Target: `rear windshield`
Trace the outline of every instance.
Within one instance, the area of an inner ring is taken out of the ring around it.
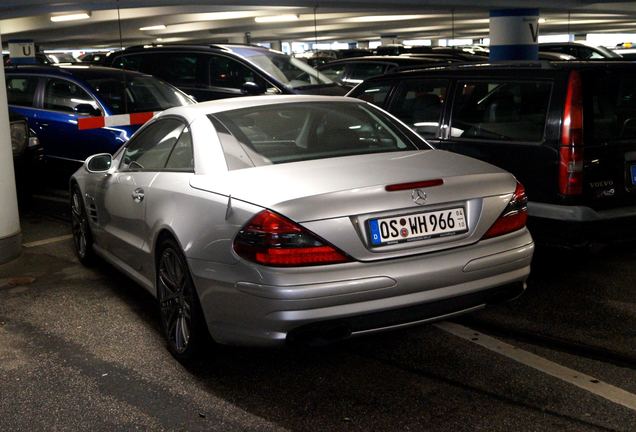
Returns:
[[[245,48],[233,48],[233,51],[239,54],[257,66],[262,69],[288,87],[296,89],[314,85],[322,85],[333,84],[333,81],[304,62],[288,55],[265,50]]]
[[[161,111],[173,107],[187,105],[194,103],[192,99],[171,85],[149,76],[127,76],[125,82],[122,76],[116,77],[104,77],[86,80],[95,90],[96,95],[110,108],[113,114],[119,114],[140,112]]]
[[[584,88],[585,106],[584,119],[585,123],[584,130],[591,130],[595,140],[602,142],[636,138],[636,81],[633,73],[610,71],[595,71],[587,77],[587,84]]]
[[[208,115],[217,131],[225,154],[229,169],[236,169],[291,162],[334,157],[375,153],[414,150],[418,148],[409,131],[396,123],[380,111],[366,104],[344,102],[290,103],[252,107]],[[423,148],[430,148],[421,140],[418,145]]]

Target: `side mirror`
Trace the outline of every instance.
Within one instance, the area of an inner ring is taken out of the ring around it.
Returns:
[[[93,155],[86,159],[85,164],[86,169],[91,173],[103,173],[107,172],[110,168],[112,164],[113,159],[111,154],[105,153],[102,153]]]
[[[241,92],[245,95],[260,95],[264,93],[265,93],[265,89],[261,86],[254,82],[249,81],[244,83],[241,87]]]
[[[89,104],[78,104],[74,109],[75,113],[80,116],[101,116],[101,111],[98,109]]]

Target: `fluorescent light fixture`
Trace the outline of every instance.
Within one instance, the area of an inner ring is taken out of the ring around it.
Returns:
[[[81,20],[90,18],[90,14],[86,12],[81,12],[83,13],[79,13],[64,15],[55,15],[50,17],[51,22],[61,22],[70,21]]]
[[[299,15],[287,14],[289,15],[266,16],[256,17],[255,20],[256,23],[271,23],[286,22],[295,21],[299,20]]]
[[[538,21],[539,24],[542,24],[546,22],[547,21],[546,18],[539,18]]]
[[[252,11],[229,11],[225,12],[218,12],[202,13],[197,15],[196,21],[203,21],[224,20],[235,19],[248,18],[253,16],[256,14]]]
[[[409,20],[423,18],[428,17],[425,15],[380,15],[376,16],[364,16],[349,18],[344,21],[351,22],[365,23],[372,22],[381,22],[392,21]]]
[[[139,28],[139,30],[144,31],[162,30],[166,29],[166,25],[162,24],[161,25],[157,25],[144,27]]]

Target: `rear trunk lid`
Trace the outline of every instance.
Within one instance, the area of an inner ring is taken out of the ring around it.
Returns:
[[[273,210],[300,224],[355,258],[360,260],[386,258],[443,249],[477,241],[498,217],[512,195],[516,182],[510,174],[483,162],[456,154],[438,150],[384,153],[315,160],[235,170],[218,177],[208,176],[194,176],[191,182],[192,187],[220,193]],[[419,188],[406,185],[395,191],[387,191],[386,186],[439,179],[443,184]],[[374,228],[379,230],[383,221],[385,234],[389,227],[397,229],[397,236],[391,235],[389,240],[373,243]],[[425,223],[437,225],[432,229],[413,228],[413,224],[421,223],[422,217],[428,218]],[[407,236],[402,234],[402,228],[407,228]],[[457,229],[450,229],[449,224],[456,225]]]

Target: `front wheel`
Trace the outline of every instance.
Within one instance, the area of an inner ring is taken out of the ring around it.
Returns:
[[[85,265],[91,265],[95,258],[94,253],[92,248],[93,242],[88,220],[83,201],[81,191],[76,184],[72,189],[71,194],[71,210],[72,232],[75,252],[80,262]]]
[[[157,298],[159,302],[161,325],[168,344],[168,348],[172,355],[180,361],[187,361],[193,358],[200,350],[205,338],[204,321],[199,301],[186,261],[180,248],[174,240],[168,239],[160,243],[156,271]]]

